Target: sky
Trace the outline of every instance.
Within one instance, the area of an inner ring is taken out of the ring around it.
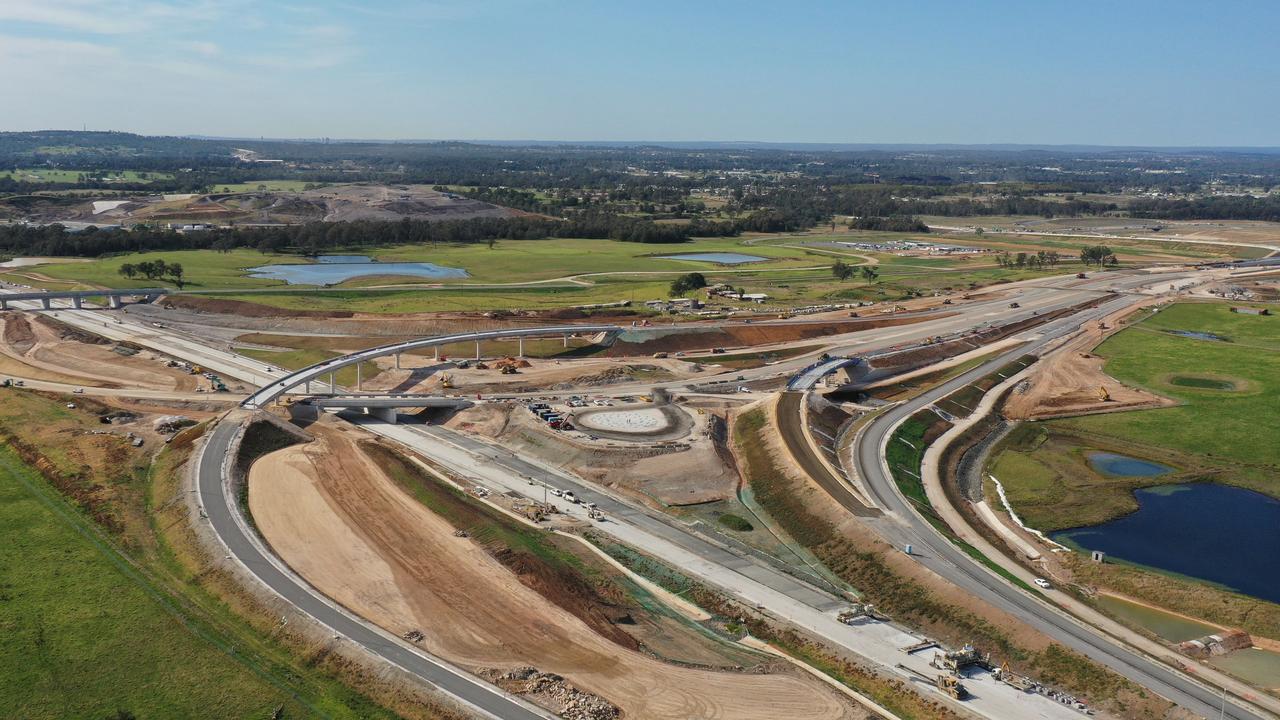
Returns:
[[[1271,1],[915,0],[771,0],[476,0],[276,2],[265,0],[0,0],[0,130],[91,129],[163,134],[301,138],[1089,144],[1163,146],[1280,146],[1280,3]]]

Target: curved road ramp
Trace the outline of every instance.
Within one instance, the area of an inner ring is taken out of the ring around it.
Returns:
[[[262,409],[293,388],[328,377],[343,368],[378,358],[425,348],[438,347],[463,342],[473,342],[478,343],[489,340],[537,337],[562,337],[566,339],[574,336],[597,335],[601,336],[597,342],[606,342],[623,328],[613,325],[571,325],[561,326],[483,331],[430,337],[380,346],[323,361],[286,375],[249,396],[241,405],[248,409]],[[333,391],[332,378],[327,385]]]

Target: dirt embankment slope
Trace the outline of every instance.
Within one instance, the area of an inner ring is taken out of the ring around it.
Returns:
[[[1170,406],[1176,404],[1174,400],[1140,389],[1124,385],[1104,371],[1105,360],[1091,353],[1109,334],[1114,333],[1123,318],[1149,303],[1145,303],[1121,310],[1107,317],[1100,323],[1091,323],[1058,350],[1044,358],[1037,364],[1026,385],[1018,387],[1008,396],[1002,412],[1008,419],[1029,420]]]
[[[610,700],[633,718],[695,718],[860,717],[856,710],[818,681],[793,674],[750,675],[676,667],[609,641],[578,618],[531,589],[472,539],[455,537],[451,524],[400,489],[359,447],[352,435],[328,430],[317,442],[274,452],[255,463],[250,474],[249,505],[259,527],[271,546],[302,576],[348,608],[394,632],[421,629],[425,649],[469,668],[514,668],[525,664],[563,675],[573,684]]]
[[[166,367],[163,358],[151,351],[120,347],[113,343],[42,316],[12,312],[0,317],[3,328],[0,345],[0,370],[26,378],[113,388],[118,387],[133,387],[155,390],[193,390],[197,383],[193,377],[175,368]]]

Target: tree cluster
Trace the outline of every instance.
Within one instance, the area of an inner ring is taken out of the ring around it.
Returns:
[[[162,279],[169,276],[180,289],[184,283],[184,267],[178,263],[168,263],[162,260],[155,260],[136,263],[124,263],[118,269],[118,273],[125,278],[143,277],[149,280]]]
[[[688,292],[706,287],[708,284],[704,275],[698,272],[692,272],[676,278],[671,284],[670,289],[670,295],[673,297],[685,296]]]
[[[1056,266],[1061,260],[1061,255],[1056,251],[1045,251],[1041,250],[1034,254],[1030,254],[1026,252],[1019,252],[1015,254],[1005,252],[996,256],[997,263],[1003,268],[1026,268],[1039,269]]]
[[[1103,245],[1084,247],[1080,253],[1081,262],[1086,265],[1095,264],[1101,267],[1105,264],[1114,266],[1118,264],[1118,260],[1110,247]]]

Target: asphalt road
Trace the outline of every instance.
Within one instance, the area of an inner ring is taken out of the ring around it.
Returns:
[[[1220,692],[1201,686],[1155,660],[1146,657],[1066,616],[1063,612],[1013,586],[981,566],[941,534],[910,506],[898,489],[883,460],[884,449],[896,425],[914,413],[1022,355],[1035,350],[1078,327],[1081,322],[1101,317],[1127,304],[1128,300],[1116,300],[1071,318],[1052,322],[1041,329],[1043,336],[1032,344],[1003,354],[907,402],[894,407],[869,424],[858,439],[854,462],[871,498],[888,514],[876,522],[878,528],[900,547],[910,542],[919,561],[961,588],[1022,620],[1060,643],[1108,667],[1136,683],[1204,717],[1218,718],[1224,704]],[[1223,717],[1241,720],[1266,717],[1227,700]]]
[[[293,575],[284,571],[265,556],[259,545],[250,539],[244,526],[236,521],[235,494],[223,488],[223,465],[240,424],[229,419],[215,425],[197,462],[199,502],[213,530],[227,547],[229,555],[237,560],[262,583],[299,610],[329,628],[344,641],[352,642],[468,704],[481,713],[496,718],[526,720],[544,720],[553,716],[505,694],[495,687],[420,651],[415,651],[365,622],[342,610],[334,603]]]

